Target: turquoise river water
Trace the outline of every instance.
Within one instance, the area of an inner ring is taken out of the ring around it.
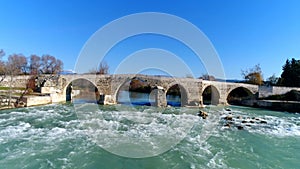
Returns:
[[[252,169],[256,168],[277,169],[296,169],[300,168],[300,115],[252,108],[230,106],[231,111],[226,110],[222,107],[208,107],[204,109],[210,113],[206,120],[196,115],[199,109],[187,108],[175,108],[171,107],[162,109],[145,106],[138,106],[134,107],[118,105],[114,106],[97,106],[97,110],[84,108],[87,104],[82,104],[81,110],[69,102],[65,104],[57,104],[35,107],[6,110],[0,111],[0,169],[18,169],[25,168],[32,169],[47,168],[94,169],[170,169],[235,168]],[[232,121],[223,120],[228,116],[234,117]],[[244,130],[239,130],[236,126],[242,126]],[[230,123],[230,127],[225,127],[226,123]],[[139,140],[144,143],[139,144]]]

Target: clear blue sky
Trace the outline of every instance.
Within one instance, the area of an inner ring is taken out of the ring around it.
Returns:
[[[116,19],[126,15],[141,12],[160,12],[172,14],[187,20],[197,26],[211,41],[219,55],[224,67],[227,79],[241,79],[241,69],[250,68],[260,63],[265,79],[273,74],[280,76],[282,66],[288,58],[300,59],[300,1],[296,0],[212,0],[202,1],[198,0],[190,1],[162,0],[123,0],[97,1],[75,0],[71,1],[53,0],[49,1],[43,0],[0,0],[0,48],[6,52],[6,56],[15,53],[21,53],[27,56],[34,54],[40,55],[49,54],[61,59],[64,63],[64,69],[73,69],[80,51],[83,46],[93,33],[106,24]],[[176,41],[154,35],[135,37],[126,40],[116,47],[105,58],[113,72],[122,58],[135,51],[145,48],[159,48],[170,51],[179,55],[186,61],[197,77],[206,72],[201,64],[193,62],[185,52],[179,53],[187,49],[178,50]]]

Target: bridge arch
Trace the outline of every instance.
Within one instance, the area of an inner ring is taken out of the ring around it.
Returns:
[[[213,85],[209,85],[205,87],[204,86],[201,96],[202,96],[202,100],[203,104],[205,104],[218,105],[219,103],[220,97],[220,93],[217,87]]]
[[[172,99],[172,95],[175,96],[179,96],[180,101],[180,105],[178,106],[184,106],[188,104],[188,98],[189,98],[187,90],[184,86],[184,85],[181,84],[177,82],[175,82],[170,84],[169,84],[165,91],[166,96],[167,100],[167,105],[172,105],[172,104],[168,102]],[[177,93],[172,93],[172,92],[176,92]],[[169,93],[169,97],[168,95]],[[172,90],[174,91],[171,91]]]
[[[120,91],[123,89],[121,88],[126,88],[124,86],[131,81],[131,79],[127,79],[123,81],[119,83],[118,83],[115,90],[112,91],[114,91],[113,96],[113,97],[115,101],[115,103],[119,103],[119,99]]]
[[[128,103],[132,104],[151,105],[153,101],[151,100],[150,95],[150,94],[152,91],[153,86],[148,82],[147,78],[142,77],[138,76],[132,76],[134,77],[124,79],[119,82],[113,95],[114,95],[115,101],[117,103],[123,103],[128,104]],[[141,102],[139,103],[134,100],[135,99],[139,99],[139,97]],[[149,95],[148,96],[146,99],[145,95]],[[143,86],[140,88],[138,87]],[[136,89],[133,88],[137,87],[136,88]],[[130,90],[133,89],[133,91]]]
[[[103,98],[101,100],[101,98],[98,87],[97,86],[94,82],[90,80],[85,78],[80,77],[71,80],[67,82],[63,89],[63,92],[67,101],[71,101],[73,97],[78,96],[79,99],[84,99],[89,102],[93,102],[100,103],[101,105]]]
[[[255,95],[255,93],[246,87],[241,86],[237,86],[239,87],[231,88],[228,92],[227,97],[226,97],[228,105],[229,104],[237,105],[241,105],[243,104],[242,101],[245,100],[253,98]]]

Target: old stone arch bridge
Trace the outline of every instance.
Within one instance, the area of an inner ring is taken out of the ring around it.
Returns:
[[[199,106],[203,104],[203,93],[209,86],[211,90],[211,104],[221,104],[226,105],[228,96],[230,93],[236,89],[242,89],[250,95],[255,95],[259,97],[264,97],[275,94],[283,94],[293,89],[300,90],[299,88],[275,87],[260,87],[255,85],[240,83],[234,83],[211,81],[189,78],[178,78],[162,76],[140,75],[135,74],[113,75],[92,75],[90,74],[80,75],[74,74],[76,75],[52,75],[39,77],[38,81],[42,81],[41,93],[51,94],[52,102],[59,102],[66,101],[67,88],[70,83],[78,79],[84,79],[91,82],[98,90],[102,95],[104,105],[105,104],[118,104],[118,94],[121,87],[126,83],[134,79],[138,79],[151,86],[152,92],[149,94],[154,96],[156,106],[167,106],[166,95],[171,86],[178,85],[181,93],[181,106]]]

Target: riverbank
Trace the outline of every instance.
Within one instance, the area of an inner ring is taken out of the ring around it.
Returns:
[[[269,109],[267,110],[283,111],[293,113],[300,113],[300,102],[298,101],[294,101],[276,100],[243,100],[240,105],[243,106],[253,107],[258,108]]]
[[[292,113],[300,112],[300,102],[298,101],[291,101],[273,100],[258,100],[256,106],[260,108],[264,108],[272,110],[281,111],[294,112]]]
[[[11,98],[10,98],[7,96],[0,96],[0,108],[1,110],[5,109],[16,108],[25,107],[29,107],[43,105],[51,104],[52,102],[52,97],[47,95],[43,96],[31,95],[26,95],[28,96],[23,96],[21,99],[20,96],[11,96]]]

